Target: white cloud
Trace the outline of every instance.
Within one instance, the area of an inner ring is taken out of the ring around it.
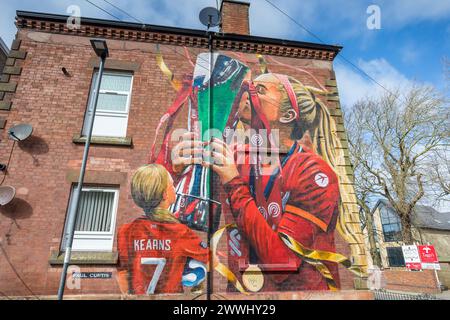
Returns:
[[[401,59],[404,64],[413,65],[413,64],[418,62],[422,54],[423,54],[422,49],[411,43],[408,43],[398,48]]]
[[[107,0],[141,21],[149,24],[173,26],[200,29],[204,28],[199,21],[198,16],[201,9],[208,6],[216,6],[216,0],[178,0],[168,1],[154,0],[150,1],[146,0],[135,0],[131,1],[121,0]],[[0,35],[9,47],[16,33],[16,29],[14,22],[16,10],[44,12],[43,13],[67,14],[66,10],[71,5],[78,5],[81,10],[81,16],[86,17],[100,18],[114,20],[114,18],[103,12],[99,9],[85,1],[81,0],[42,0],[38,1],[22,0],[1,0],[0,23]],[[125,20],[135,22],[134,20],[128,17],[105,2],[101,0],[90,0],[94,3],[117,16],[121,17]]]
[[[450,16],[450,1],[446,0],[431,1],[429,0],[397,0],[393,1],[385,0],[381,2],[382,10],[384,11],[385,17],[388,21],[391,20],[395,24],[401,25],[413,22],[416,22],[428,20],[438,20]]]
[[[413,82],[401,73],[386,60],[382,58],[368,61],[360,59],[357,66],[364,71],[380,84],[377,84],[359,71],[348,64],[344,64],[341,62],[336,62],[335,69],[340,96],[342,105],[346,107],[351,107],[359,100],[365,97],[378,95],[387,89],[391,91],[395,88],[405,88],[411,86]]]
[[[442,20],[450,18],[450,1],[446,0],[360,0],[356,1],[340,0],[270,0],[273,4],[277,6],[291,17],[321,38],[326,42],[331,42],[337,39],[345,39],[364,36],[365,37],[377,33],[367,29],[366,21],[369,16],[366,11],[369,5],[376,4],[381,8],[382,30],[395,31],[417,22]],[[251,21],[256,33],[265,32],[269,35],[279,35],[284,30],[283,35],[296,35],[296,39],[306,34],[303,30],[288,18],[268,4],[263,0],[251,0],[253,13]]]
[[[277,6],[288,13],[292,18],[322,38],[326,42],[332,42],[336,39],[346,39],[359,36],[365,36],[372,32],[368,32],[366,25],[366,20],[368,16],[366,12],[367,6],[374,3],[381,7],[383,29],[393,28],[397,29],[419,21],[445,19],[450,17],[450,1],[446,0],[433,1],[425,0],[367,0],[359,1],[337,0],[270,0]],[[108,0],[144,22],[151,24],[166,25],[204,29],[198,20],[198,14],[203,7],[210,6],[216,6],[216,0],[135,0],[131,1],[121,0]],[[15,33],[14,18],[16,9],[53,13],[66,14],[66,8],[70,5],[80,5],[82,12],[82,16],[113,19],[84,0],[42,0],[38,1],[22,0],[1,0],[0,25],[0,34],[8,45],[11,42]],[[301,39],[305,38],[307,33],[270,5],[264,0],[249,0],[251,4],[250,9],[250,21],[253,34],[263,36],[282,38]],[[121,14],[102,0],[90,0],[93,2],[119,15]]]
[[[17,31],[14,23],[15,23],[16,10],[31,11],[60,14],[67,15],[66,10],[71,5],[80,5],[82,16],[92,16],[104,18],[108,18],[108,16],[86,2],[85,1],[63,0],[44,0],[38,1],[20,0],[10,1],[0,0],[2,1],[0,15],[0,35],[9,47]]]
[[[305,35],[304,31],[298,27],[279,12],[274,10],[275,9],[263,0],[252,0],[250,7],[250,23],[251,33],[254,35],[268,37],[287,39],[290,38],[299,38]],[[288,5],[287,7],[291,9],[289,14],[294,13],[296,8]],[[284,1],[280,5],[279,1],[275,4],[285,7],[284,4],[291,1]]]
[[[365,22],[367,17],[366,9],[368,5],[374,3],[380,5],[382,14],[383,28],[390,26],[398,28],[416,21],[443,19],[450,16],[450,1],[404,0],[389,1],[383,0],[350,1],[346,0],[301,0],[270,0],[293,18],[319,35],[330,34],[334,37],[352,37],[360,33],[361,44],[372,41],[375,34],[367,31]],[[121,0],[108,0],[140,20],[150,24],[175,26],[200,29],[204,28],[198,20],[198,14],[203,7],[216,5],[216,0],[189,0],[155,1],[135,0],[131,1]],[[32,1],[22,0],[8,1],[2,0],[2,8],[0,15],[0,35],[8,46],[13,39],[16,32],[14,22],[16,9],[52,13],[65,14],[68,6],[73,4],[80,5],[82,16],[113,19],[84,0],[50,0]],[[251,0],[250,13],[252,34],[263,36],[290,39],[304,39],[307,33],[263,0]],[[341,64],[337,58],[336,69],[343,104],[350,105],[365,95],[378,92],[382,89],[350,66]],[[384,59],[376,59],[370,61],[360,60],[357,65],[386,87],[410,81]],[[398,51],[404,62],[413,63],[420,54],[409,46]],[[90,0],[116,14],[121,14],[102,0]],[[129,17],[123,17],[131,21]]]

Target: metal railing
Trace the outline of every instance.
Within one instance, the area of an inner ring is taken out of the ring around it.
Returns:
[[[375,300],[441,300],[435,296],[431,294],[424,293],[420,294],[406,293],[402,293],[389,291],[382,289],[378,289],[380,290],[373,290]]]

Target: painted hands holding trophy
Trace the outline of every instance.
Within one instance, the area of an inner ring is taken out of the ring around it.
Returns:
[[[196,164],[209,168],[218,174],[222,183],[225,184],[240,174],[234,160],[234,156],[230,147],[222,140],[217,138],[213,138],[209,141],[203,142],[198,139],[195,133],[191,132],[187,132],[182,136],[182,140],[175,145],[172,152],[172,163],[175,172],[182,172],[186,166]]]

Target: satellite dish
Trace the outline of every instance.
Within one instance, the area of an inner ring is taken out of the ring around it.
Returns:
[[[28,124],[19,124],[9,129],[9,138],[16,141],[22,141],[26,139],[32,134],[33,130],[32,126]]]
[[[221,16],[220,11],[213,7],[207,7],[203,9],[202,9],[199,15],[199,20],[200,18],[201,23],[209,28],[211,27],[215,27],[219,25],[221,20]]]
[[[15,188],[10,186],[0,186],[0,206],[2,206],[6,205],[11,202],[14,198],[15,194]]]

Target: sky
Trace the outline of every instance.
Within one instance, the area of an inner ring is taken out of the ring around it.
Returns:
[[[444,58],[450,59],[450,0],[274,0],[270,0],[275,6],[287,13],[295,22],[281,13],[266,0],[247,0],[250,4],[250,26],[252,35],[311,42],[342,45],[344,48],[335,61],[335,65],[342,106],[351,106],[357,101],[367,95],[379,94],[384,88],[405,87],[415,81],[432,85],[448,94],[448,85],[444,80]],[[198,18],[198,14],[202,8],[216,5],[219,0],[89,0],[126,22],[134,20],[106,2],[109,2],[124,10],[137,19],[149,24],[164,25],[197,29],[204,29]],[[68,7],[72,5],[79,6],[83,17],[115,19],[85,0],[0,0],[0,35],[9,47],[16,32],[14,20],[16,10],[23,10],[62,14],[67,14]],[[368,29],[367,21],[372,19],[373,11],[369,10],[371,5],[379,7],[380,19],[379,29]],[[376,80],[377,84],[352,65],[353,63]]]
[[[449,96],[449,83],[445,81],[443,60],[447,58],[450,62],[450,0],[268,0],[247,0],[250,4],[250,26],[252,35],[311,42],[342,45],[344,49],[337,57],[334,65],[336,72],[341,103],[345,107],[350,107],[358,100],[368,95],[377,95],[386,89],[393,89],[399,86],[404,88],[416,82],[432,85]],[[208,6],[215,6],[220,0],[62,0],[0,0],[0,35],[9,47],[16,32],[14,21],[16,10],[22,10],[61,14],[68,14],[67,10],[72,4],[80,7],[82,17],[115,19],[88,2],[90,1],[103,8],[124,21],[134,20],[107,3],[109,2],[119,7],[137,19],[149,24],[182,27],[204,30],[204,26],[199,22],[198,15],[201,9]],[[367,21],[372,22],[374,4],[379,11],[379,28],[368,28]],[[377,84],[351,65],[353,64],[375,79]],[[289,18],[275,8],[269,1],[281,10],[289,14]]]

